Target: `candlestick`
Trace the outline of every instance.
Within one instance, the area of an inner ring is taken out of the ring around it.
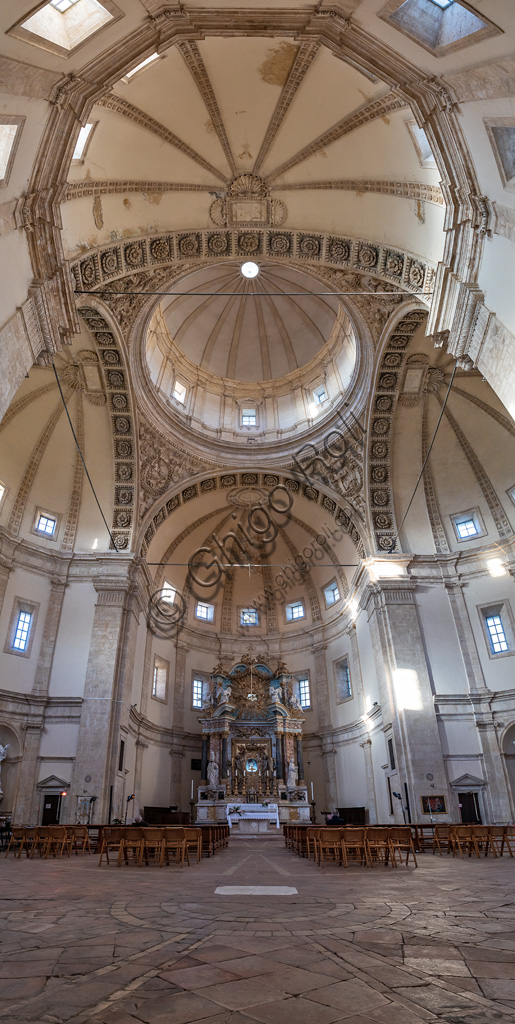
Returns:
[[[191,783],[191,800],[193,800],[194,790],[194,782],[192,778]]]
[[[311,798],[312,802],[314,798],[313,787],[313,782],[311,782]]]

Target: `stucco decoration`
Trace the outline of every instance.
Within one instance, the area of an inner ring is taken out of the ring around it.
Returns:
[[[301,483],[297,480],[280,474],[264,473],[255,473],[257,487],[266,489],[279,484],[287,488],[293,496],[302,495],[320,506],[334,519],[336,523],[352,540],[360,557],[365,557],[366,547],[364,540],[365,533],[358,518],[357,525],[349,507],[343,507],[320,490]],[[245,487],[247,473],[223,473],[214,475],[191,485],[182,491],[167,499],[161,505],[157,504],[153,516],[144,529],[144,535],[141,541],[141,554],[145,556],[149,545],[160,526],[182,504],[199,497],[207,491],[217,489]]]
[[[323,233],[315,234],[304,231],[291,230],[285,237],[290,243],[277,251],[277,233],[256,226],[252,231],[243,230],[179,232],[138,237],[138,269],[157,268],[216,257],[251,258],[280,256],[282,260],[290,256],[317,264],[338,267],[384,280],[412,293],[427,293],[431,291],[434,279],[434,269],[431,264],[408,252],[375,242]],[[77,291],[92,291],[134,272],[134,240],[130,246],[122,242],[92,250],[70,263]],[[126,284],[127,290],[138,288],[138,276]],[[221,240],[223,253],[217,252],[213,240],[215,236]],[[154,270],[153,282],[160,283]]]
[[[393,497],[391,487],[391,435],[394,415],[408,347],[413,336],[427,316],[426,310],[418,309],[407,312],[395,326],[384,351],[379,365],[370,420],[369,457],[369,491],[371,523],[377,551],[388,552],[394,543],[396,531]]]
[[[118,550],[130,550],[133,522],[135,498],[135,446],[133,418],[129,393],[127,372],[123,353],[114,333],[106,320],[95,308],[85,306],[78,309],[79,314],[86,324],[96,342],[100,364],[103,370],[111,419],[115,472],[114,505],[112,525],[112,532]]]
[[[140,473],[140,518],[142,518],[151,506],[170,486],[207,469],[207,465],[200,460],[175,447],[156,431],[140,416],[139,429]]]

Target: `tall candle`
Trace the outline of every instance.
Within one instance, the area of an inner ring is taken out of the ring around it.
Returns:
[[[193,800],[194,785],[193,778],[191,781],[191,800]]]
[[[311,782],[311,798],[312,802],[314,800],[313,787],[313,782]]]

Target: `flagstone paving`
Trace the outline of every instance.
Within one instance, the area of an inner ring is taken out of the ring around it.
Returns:
[[[515,1021],[515,859],[457,859],[421,854],[418,869],[328,865],[324,870],[286,850],[278,839],[231,840],[229,848],[191,868],[101,865],[94,856],[55,860],[0,859],[0,1024],[201,1024],[334,1024],[486,1024]]]

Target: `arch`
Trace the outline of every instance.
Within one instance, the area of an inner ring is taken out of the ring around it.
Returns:
[[[394,542],[397,548],[395,514],[392,489],[391,462],[391,442],[394,414],[399,395],[400,383],[409,345],[416,331],[426,318],[427,312],[420,308],[415,308],[401,316],[388,331],[377,367],[373,401],[370,406],[368,422],[369,437],[368,446],[368,505],[371,519],[370,532],[375,540],[377,550],[381,552],[390,551]]]
[[[278,472],[248,472],[235,471],[231,472],[219,472],[191,479],[186,487],[179,486],[170,490],[156,502],[148,512],[143,520],[135,542],[136,549],[141,556],[145,556],[150,543],[164,522],[181,506],[207,493],[218,489],[222,490],[242,485],[270,488],[281,486],[287,488],[292,495],[302,496],[315,503],[332,517],[337,525],[352,539],[360,558],[364,558],[369,551],[369,544],[364,525],[353,516],[349,507],[345,508],[321,486],[314,487],[295,478],[293,474],[284,471]]]

